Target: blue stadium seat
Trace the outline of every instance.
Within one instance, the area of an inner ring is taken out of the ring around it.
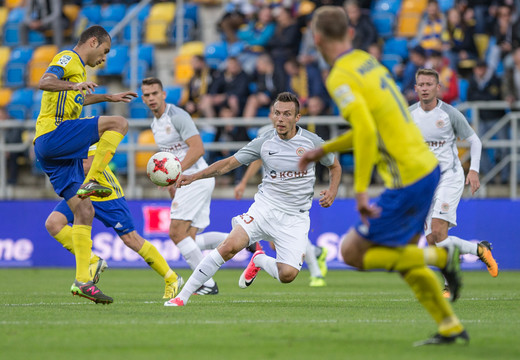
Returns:
[[[99,5],[93,4],[91,5],[83,6],[78,17],[78,19],[82,19],[83,18],[87,19],[88,23],[86,27],[96,24],[98,24],[101,20],[101,6]]]
[[[153,116],[151,112],[147,106],[143,103],[141,97],[140,99],[141,94],[140,93],[139,97],[133,100],[129,103],[129,117],[132,119],[145,119],[150,118]]]
[[[168,86],[170,87],[165,87],[166,97],[166,102],[171,104],[178,105],[181,99],[183,88],[184,87],[178,86]]]
[[[447,11],[455,6],[455,1],[453,0],[438,0],[438,2],[441,12],[446,13]]]
[[[24,7],[17,8],[13,8],[9,13],[7,17],[6,23],[4,24],[3,35],[3,45],[10,46],[16,46],[21,43],[20,32],[20,27],[24,19],[25,13]]]
[[[122,20],[124,17],[126,13],[126,5],[122,4],[110,4],[101,8],[101,22],[107,21],[116,22],[116,23]]]
[[[222,62],[226,59],[228,55],[227,50],[227,46],[225,42],[218,42],[207,45],[204,52],[204,56],[208,65],[209,66],[214,69],[217,69]]]
[[[137,80],[138,86],[141,82],[146,76],[148,68],[147,62],[140,59],[137,62]],[[123,75],[122,79],[125,86],[130,86],[131,84],[131,61],[129,60],[125,66],[123,70]]]
[[[469,81],[463,78],[459,78],[458,81],[458,86],[459,98],[460,102],[464,102],[467,101],[467,96],[469,85]]]
[[[376,0],[372,2],[372,12],[389,12],[395,15],[398,13],[401,7],[402,0]]]
[[[111,49],[107,56],[106,62],[104,68],[99,70],[98,75],[122,75],[122,70],[128,61],[129,59],[129,49],[127,45],[114,45]]]
[[[195,26],[193,22],[193,21],[185,19],[184,21],[183,28],[183,43],[195,40]],[[176,42],[177,34],[177,27],[175,21],[172,25],[172,31],[171,42],[174,43]]]
[[[22,120],[26,120],[32,118],[32,114],[30,112],[33,102],[34,90],[29,88],[22,88],[24,89],[19,89],[13,92],[11,98],[10,102],[7,106],[7,110],[10,117],[16,119]]]
[[[140,43],[142,40],[142,35],[144,31],[144,24],[150,12],[151,5],[148,4],[141,9],[137,15],[136,20],[137,18],[137,36]],[[126,44],[131,41],[131,22],[123,28],[123,40]],[[132,4],[127,8],[126,15],[128,15],[138,4]]]
[[[384,38],[390,38],[393,34],[394,23],[395,19],[395,15],[388,12],[377,12],[372,15],[372,19],[375,26],[379,35]]]
[[[154,67],[154,59],[155,49],[154,45],[150,44],[140,44],[138,48],[138,56],[139,60],[143,60],[147,65],[148,69],[150,69]]]
[[[342,169],[343,172],[352,173],[354,170],[354,159],[353,154],[348,153],[346,154],[341,154],[340,157],[340,162]]]
[[[47,43],[47,40],[43,33],[42,33],[38,31],[29,30],[28,35],[28,43],[33,46],[39,46],[43,45]]]
[[[5,75],[5,80],[4,84],[8,87],[21,87],[25,85],[25,81],[27,70],[26,68],[31,58],[34,50],[30,47],[19,47],[12,50],[10,56],[9,60],[5,67],[4,71]]]
[[[383,46],[383,54],[388,54],[397,55],[404,59],[408,59],[408,39],[401,37],[401,38],[397,37],[395,38],[390,38],[386,40]]]
[[[197,27],[199,23],[199,16],[198,11],[199,9],[197,4],[194,4],[185,2],[184,5],[184,14],[183,18],[186,20],[190,20],[194,22],[195,27]]]
[[[127,172],[127,153],[119,150],[113,155],[113,157],[109,165],[111,166],[113,171],[117,173],[122,173],[126,174]],[[128,137],[131,136],[127,133],[121,141],[120,144],[126,144],[129,142]]]
[[[41,90],[35,90],[33,96],[32,107],[31,105],[30,113],[32,117],[33,120],[36,120],[39,114],[41,106],[41,100],[43,95],[43,91]]]

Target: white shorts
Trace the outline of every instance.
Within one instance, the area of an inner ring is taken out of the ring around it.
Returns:
[[[171,205],[170,219],[191,221],[191,226],[198,228],[200,232],[210,224],[210,205],[212,193],[215,185],[215,178],[208,178],[195,181],[189,185],[176,189],[175,195]]]
[[[425,235],[429,235],[431,232],[431,224],[432,218],[442,219],[449,223],[449,229],[457,225],[456,218],[456,211],[464,189],[464,173],[462,169],[459,169],[456,173],[451,170],[447,170],[444,174],[442,174],[438,185],[435,191],[431,206],[425,224]]]
[[[266,204],[257,201],[251,205],[247,213],[232,218],[232,226],[240,225],[247,233],[249,237],[249,245],[253,244],[261,240],[271,241],[275,244],[276,252],[276,262],[287,264],[299,270],[301,269],[306,251],[310,226],[310,219],[308,211],[300,214],[289,214],[273,208]]]

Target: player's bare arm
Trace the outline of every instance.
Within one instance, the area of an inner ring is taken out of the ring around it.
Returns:
[[[365,192],[360,192],[355,194],[355,197],[357,206],[357,210],[360,214],[362,222],[368,225],[368,218],[376,218],[380,216],[381,212],[381,208],[380,208],[374,204],[370,204],[369,199],[370,201],[368,194]]]
[[[218,161],[214,163],[208,167],[196,173],[189,175],[181,175],[179,179],[176,182],[176,187],[180,187],[188,185],[194,181],[201,179],[214,177],[225,174],[234,169],[242,165],[234,156],[232,156],[225,159]]]
[[[127,92],[123,92],[115,94],[86,94],[83,106],[102,102],[123,102],[128,103],[138,96],[136,92],[128,91]]]
[[[324,149],[320,147],[312,150],[306,151],[300,159],[299,164],[299,169],[300,171],[304,171],[308,167],[309,163],[318,161],[322,157],[326,154],[325,153]]]
[[[337,158],[335,156],[333,165],[328,167],[329,171],[329,188],[321,191],[320,194],[321,197],[319,201],[320,206],[326,208],[331,206],[334,201],[337,194],[341,178],[341,167]]]
[[[235,199],[240,200],[242,197],[247,183],[252,176],[258,172],[262,165],[262,161],[263,160],[259,159],[251,163],[243,176],[240,182],[235,187],[234,191]]]
[[[88,81],[80,83],[77,83],[61,80],[55,75],[50,73],[45,73],[41,78],[38,86],[40,90],[55,92],[66,90],[65,91],[73,90],[71,91],[80,91],[85,92],[90,95],[95,89],[98,85],[96,83]]]
[[[184,158],[181,163],[182,169],[188,169],[198,161],[200,157],[204,155],[204,150],[203,143],[201,139],[200,135],[197,134],[183,141],[185,141],[189,148]]]
[[[469,183],[471,191],[472,195],[480,188],[479,173],[474,170],[469,170],[468,175],[467,175],[465,184],[468,185]]]

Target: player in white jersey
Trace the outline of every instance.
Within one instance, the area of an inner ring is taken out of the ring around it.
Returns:
[[[184,306],[195,289],[216,273],[220,267],[242,249],[262,239],[274,242],[276,249],[276,259],[269,257],[261,250],[255,252],[249,264],[239,280],[239,286],[244,288],[252,284],[259,270],[263,269],[274,278],[283,283],[292,282],[300,271],[306,249],[307,239],[310,223],[309,210],[312,204],[315,179],[315,167],[313,162],[302,171],[297,170],[299,159],[306,152],[319,146],[324,142],[316,135],[295,125],[300,118],[298,98],[287,91],[278,95],[273,106],[276,128],[262,136],[255,139],[232,156],[214,163],[206,169],[191,175],[181,175],[177,182],[177,187],[188,185],[196,180],[208,178],[226,173],[244,164],[248,164],[258,159],[262,159],[265,176],[255,196],[255,201],[247,212],[232,219],[233,229],[224,242],[206,256],[192,274],[182,290],[177,297],[165,303],[165,306]],[[329,207],[335,199],[341,175],[341,169],[338,160],[330,154],[322,158],[321,163],[329,168],[330,176],[330,185],[320,199],[320,206]]]
[[[148,78],[143,80],[141,89],[143,102],[152,110],[154,117],[151,126],[155,141],[161,151],[167,151],[173,153],[181,162],[183,174],[192,174],[209,167],[203,157],[204,149],[200,135],[190,115],[182,109],[176,106],[165,102],[166,94],[163,89],[162,82],[156,78]],[[196,235],[209,225],[210,203],[215,181],[211,178],[178,189],[174,186],[169,186],[168,190],[172,199],[171,208],[171,220],[169,232],[169,236],[176,245],[191,269],[195,269],[203,258],[200,246],[195,242]],[[207,232],[197,240],[204,242],[203,248],[215,248],[217,244],[224,240],[227,234],[218,232]],[[210,278],[194,292],[200,295],[218,294],[218,285]]]
[[[425,233],[429,244],[438,246],[447,247],[452,243],[459,248],[462,254],[470,253],[479,257],[486,265],[490,274],[495,278],[498,274],[498,267],[491,253],[491,244],[486,241],[482,241],[477,244],[454,236],[448,236],[449,228],[456,226],[456,210],[464,189],[464,184],[469,184],[473,195],[479,188],[479,169],[481,149],[481,142],[462,113],[450,105],[443,102],[436,97],[440,89],[438,72],[431,69],[419,69],[416,74],[416,83],[415,88],[420,100],[409,108],[414,121],[419,128],[426,142],[439,161],[441,172],[441,176],[425,225]],[[464,179],[464,172],[460,162],[456,142],[458,137],[470,143],[471,165],[465,182]],[[446,288],[445,295],[449,296]]]

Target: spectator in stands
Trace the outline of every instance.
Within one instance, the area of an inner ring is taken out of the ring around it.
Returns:
[[[19,171],[19,158],[24,156],[23,152],[6,152],[7,178],[7,185],[15,185],[17,182]],[[4,135],[6,144],[22,143],[22,130],[19,128],[10,128],[5,130]],[[0,107],[0,121],[8,120],[9,116],[5,108]]]
[[[370,45],[378,42],[378,34],[374,24],[368,15],[362,14],[362,10],[357,0],[347,0],[344,5],[349,21],[349,25],[355,31],[352,43],[353,48],[366,51]]]
[[[217,24],[217,29],[222,35],[224,40],[229,43],[234,43],[238,41],[237,32],[239,28],[248,22],[248,16],[251,16],[254,12],[254,7],[246,2],[236,1],[232,1],[226,6],[224,14]]]
[[[52,32],[53,41],[52,42],[59,47],[63,44],[63,32],[71,23],[62,11],[62,0],[27,0],[25,3],[25,10],[24,26],[21,27],[21,38],[25,45],[28,41],[28,34],[29,30],[37,31],[47,36],[48,32]]]
[[[433,50],[442,51],[442,43],[441,38],[446,27],[446,23],[444,15],[441,11],[437,0],[429,0],[423,17],[419,25],[416,38],[412,42],[412,44],[421,45],[426,51]]]
[[[473,70],[473,74],[469,81],[467,101],[497,101],[502,100],[501,87],[501,80],[492,72],[488,71],[487,63],[483,60],[479,60]],[[501,110],[491,110],[483,109],[479,111],[479,126],[478,133],[481,138],[495,124],[505,115],[505,111]],[[488,173],[491,169],[505,154],[501,149],[491,153],[489,150],[483,149],[481,160],[481,172],[484,174]],[[501,139],[507,139],[507,127],[498,133],[497,137]],[[505,170],[502,174],[502,178],[506,180],[508,175]]]
[[[520,79],[520,59],[520,48],[516,48],[513,53],[513,63],[509,66],[506,67],[504,74],[502,78],[502,91],[503,99],[509,102],[510,106],[514,106],[512,104],[520,100]]]
[[[265,46],[273,35],[276,27],[272,17],[271,8],[267,6],[262,6],[258,12],[257,18],[251,19],[247,24],[242,26],[238,31],[237,38],[245,43],[245,48],[238,57],[245,71],[250,74],[254,72],[256,61],[259,55],[265,51]]]
[[[204,57],[200,55],[195,55],[191,60],[191,64],[194,71],[194,74],[188,83],[183,94],[183,97],[181,101],[181,106],[192,116],[200,116],[200,101],[202,97],[208,93],[208,90],[212,83],[213,79],[212,71],[206,63]]]
[[[491,71],[495,72],[498,68],[501,61],[503,62],[504,67],[509,67],[512,61],[512,56],[507,56],[512,53],[512,50],[520,46],[520,22],[514,23],[513,11],[511,7],[506,5],[500,5],[497,9],[495,23],[493,29],[492,35],[496,40],[495,44],[491,46],[488,62],[488,65]]]
[[[313,97],[319,97],[326,103],[329,98],[321,75],[317,68],[310,66],[304,66],[298,62],[297,58],[292,58],[285,62],[284,68],[289,77],[289,90],[297,96],[301,107],[299,112],[303,115],[308,115],[308,100]]]
[[[240,63],[236,57],[229,57],[226,61],[226,68],[224,72],[216,76],[209,89],[209,92],[201,98],[199,109],[205,117],[213,118],[221,115],[220,111],[225,109],[226,113],[230,112],[232,117],[240,116],[242,112],[249,93],[249,78],[246,73],[242,70]]]
[[[402,84],[402,92],[409,104],[414,104],[417,100],[417,95],[415,91],[415,75],[418,69],[425,67],[426,63],[426,52],[419,44],[410,50],[409,55],[409,60],[408,62],[397,67],[395,72],[397,81]]]
[[[307,106],[307,116],[312,117],[316,117],[328,115],[328,104],[332,100],[329,98],[329,102],[325,102],[323,98],[319,96],[313,96],[308,99]],[[329,126],[325,125],[317,125],[311,124],[307,126],[308,130],[315,133],[319,136],[324,140],[330,140],[330,130]],[[329,180],[324,178],[326,171],[324,166],[317,161],[315,170],[316,174],[316,179],[317,183],[322,184],[326,183]]]
[[[490,3],[494,8],[497,1],[481,0],[464,0],[458,2],[460,8],[461,3],[468,8],[473,9],[475,17],[475,33],[480,34],[485,34],[488,30],[492,23],[492,19],[489,15]]]
[[[275,65],[275,72],[283,77],[283,81],[286,83],[288,79],[284,71],[284,65],[287,60],[297,57],[299,51],[301,40],[301,33],[299,28],[289,9],[282,7],[276,7],[273,11],[273,15],[276,21],[276,25],[275,32],[265,47],[272,57]]]
[[[306,26],[303,30],[301,44],[298,55],[298,60],[302,65],[307,66],[314,66],[318,68],[322,72],[328,70],[329,66],[316,48],[312,32],[310,25],[312,18],[312,14],[306,15]]]
[[[430,50],[429,55],[427,59],[426,68],[431,68],[437,71],[439,75],[439,80],[441,88],[438,94],[441,100],[449,104],[455,101],[459,98],[458,87],[458,80],[456,71],[450,68],[447,58],[443,57],[442,53],[437,50]]]
[[[256,71],[254,75],[253,82],[254,89],[252,94],[247,99],[243,116],[246,118],[257,117],[258,109],[262,107],[266,107],[268,108],[277,95],[285,90],[285,85],[280,81],[280,77],[275,72],[273,61],[268,54],[265,53],[260,55],[256,64]]]
[[[449,62],[452,69],[456,70],[460,61],[471,60],[475,61],[478,57],[477,50],[474,40],[475,30],[475,23],[474,19],[466,19],[466,15],[464,18],[457,8],[451,8],[447,14],[447,20],[446,29],[443,34],[442,38],[443,42],[443,48],[444,56],[449,59]],[[471,13],[473,9],[467,9],[465,14]]]

